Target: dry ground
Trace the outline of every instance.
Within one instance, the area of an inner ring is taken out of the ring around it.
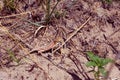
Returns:
[[[100,2],[102,0],[61,0],[56,9],[51,19],[50,23],[46,25],[38,23],[45,17],[45,12],[42,7],[38,4],[37,0],[19,0],[17,4],[17,9],[12,11],[5,8],[0,12],[0,20],[1,24],[0,29],[0,80],[94,80],[93,73],[90,73],[91,68],[87,68],[85,65],[87,61],[86,54],[87,51],[93,51],[97,55],[104,57],[108,57],[116,61],[114,62],[116,63],[110,64],[105,68],[109,71],[109,73],[106,80],[120,80],[120,23],[120,0],[113,0],[113,2],[109,4]],[[81,28],[80,28],[85,22],[89,17],[89,21]],[[54,6],[55,2],[50,3]],[[20,60],[18,65],[17,60]]]

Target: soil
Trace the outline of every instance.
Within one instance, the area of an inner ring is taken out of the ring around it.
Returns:
[[[62,0],[59,2],[52,15],[49,23],[44,23],[42,22],[45,17],[46,13],[44,9],[45,5],[42,6],[42,0],[31,0],[16,0],[16,9],[11,9],[3,5],[3,0],[1,0],[0,3],[0,60],[0,80],[95,80],[94,76],[92,72],[90,72],[91,68],[86,67],[86,64],[88,61],[86,54],[87,51],[91,51],[95,53],[94,54],[104,58],[109,58],[115,61],[111,63],[106,66],[105,67],[108,72],[107,78],[101,77],[101,80],[120,80],[120,23],[120,0],[114,0],[110,3],[100,0]],[[53,8],[57,0],[51,0],[51,8]]]

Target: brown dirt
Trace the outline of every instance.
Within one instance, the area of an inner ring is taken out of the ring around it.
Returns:
[[[85,54],[87,51],[91,51],[98,55],[102,57],[107,57],[115,60],[115,63],[110,64],[106,66],[106,70],[108,70],[108,75],[106,80],[120,80],[120,23],[120,0],[113,0],[112,3],[108,4],[99,0],[64,0],[60,1],[60,2],[55,10],[57,15],[57,11],[60,15],[56,18],[54,13],[49,24],[45,25],[46,24],[39,24],[39,28],[35,23],[40,21],[44,19],[45,15],[45,11],[43,9],[38,3],[39,0],[19,0],[17,3],[17,7],[15,11],[8,10],[7,8],[3,7],[0,13],[0,23],[1,21],[0,30],[0,80],[94,80],[93,73],[89,72],[92,69],[85,66],[86,62],[88,61]],[[14,58],[13,60],[10,56],[9,51],[13,52],[15,58],[21,60],[18,65]],[[83,27],[79,29],[86,21],[90,16],[90,19]],[[52,2],[51,4],[52,8],[55,3],[56,2]],[[75,31],[80,30],[77,32]],[[57,0],[52,0],[55,1]]]

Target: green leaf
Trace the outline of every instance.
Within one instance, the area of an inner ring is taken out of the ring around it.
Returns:
[[[87,56],[88,55],[91,60],[94,56],[93,52],[89,52],[91,51],[87,52]]]
[[[87,54],[91,61],[96,62],[94,63],[99,64],[101,60],[100,59],[99,57],[95,55],[91,52],[87,52]]]
[[[108,64],[110,62],[112,62],[112,60],[110,59],[105,58],[107,59],[104,58],[100,58],[100,57],[93,54],[93,52],[87,52],[87,54],[90,59],[90,61],[91,61],[97,64],[96,66],[101,67]]]
[[[101,63],[101,59],[97,56],[94,56],[92,59],[95,63],[96,61],[96,65],[97,64]]]
[[[90,61],[86,63],[86,66],[89,67],[93,66],[94,67],[98,65],[95,63],[96,62]]]
[[[103,68],[99,68],[99,70],[102,75],[102,76],[106,76],[107,75],[107,71],[102,67]]]
[[[97,70],[94,70],[95,74],[94,72],[94,75],[96,79],[97,80],[99,79],[100,74],[102,74],[102,76],[106,76],[107,75],[107,71],[106,73],[104,66],[108,64],[110,62],[112,62],[112,60],[107,58],[102,58],[93,54],[92,52],[87,52],[88,58],[89,56],[90,62],[89,60],[86,64],[87,67],[97,67]]]
[[[113,60],[106,58],[105,60],[103,57],[102,62],[102,66],[106,65],[111,62],[113,61]]]

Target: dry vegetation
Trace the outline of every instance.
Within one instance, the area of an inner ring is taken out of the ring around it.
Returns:
[[[0,3],[0,80],[120,80],[120,22],[120,0],[1,0]],[[87,67],[86,64],[90,60],[87,54],[86,54],[88,50],[94,53],[94,55],[101,57],[100,59],[104,59],[108,58],[114,61],[104,67],[107,72],[107,76],[97,75],[99,78],[95,77],[93,70],[97,70],[95,66],[91,67]]]

